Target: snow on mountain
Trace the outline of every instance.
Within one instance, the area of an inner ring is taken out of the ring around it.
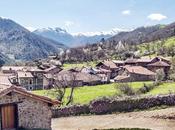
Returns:
[[[44,37],[46,37],[61,43],[65,44],[67,46],[71,47],[75,46],[79,46],[87,44],[90,44],[98,42],[103,38],[106,39],[111,37],[119,33],[119,32],[128,31],[127,29],[123,29],[115,28],[109,31],[93,32],[88,32],[70,33],[63,29],[56,27],[58,28],[44,28],[35,30],[34,33],[35,33]]]
[[[112,36],[118,34],[120,32],[122,32],[131,31],[127,29],[113,28],[113,29],[108,31],[94,32],[86,32],[72,33],[73,36],[83,36],[81,35],[89,37],[91,36],[104,35],[111,35]]]

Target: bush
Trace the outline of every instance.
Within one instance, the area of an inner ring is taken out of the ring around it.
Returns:
[[[115,86],[117,90],[119,89],[120,90],[122,94],[129,95],[127,96],[135,95],[135,92],[134,91],[128,83],[117,83],[119,84],[115,84],[117,85]]]
[[[165,73],[163,69],[160,69],[156,71],[156,82],[160,82],[164,80],[165,76]]]
[[[162,83],[158,82],[154,82],[153,84],[145,84],[144,82],[143,87],[142,87],[136,92],[139,94],[144,94],[151,91],[152,90],[156,87],[160,85]]]

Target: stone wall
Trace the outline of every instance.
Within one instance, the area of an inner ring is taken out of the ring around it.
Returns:
[[[112,99],[108,98],[104,98],[92,101],[89,105],[76,106],[72,106],[64,108],[54,109],[53,112],[53,118],[58,118],[64,116],[72,116],[84,114],[104,114],[116,112],[128,112],[136,110],[136,109],[141,110],[164,105],[167,106],[175,106],[175,95],[162,95],[162,96],[136,97],[129,97]]]
[[[18,109],[18,126],[24,128],[30,129],[37,128],[46,129],[50,130],[51,128],[51,119],[52,115],[51,110],[47,103],[42,102],[16,93],[12,93],[11,95],[6,95],[1,98],[0,99],[0,105],[6,104],[17,103]]]

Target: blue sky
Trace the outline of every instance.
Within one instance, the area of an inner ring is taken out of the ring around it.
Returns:
[[[26,27],[35,28],[55,27],[59,27],[67,29],[70,33],[81,32],[91,32],[109,30],[115,28],[123,28],[128,29],[135,28],[140,26],[144,26],[158,24],[165,24],[175,22],[175,13],[174,15],[175,7],[175,0],[0,0],[0,16],[12,19],[18,23]]]

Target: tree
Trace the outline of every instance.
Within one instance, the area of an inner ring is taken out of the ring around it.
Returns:
[[[151,58],[151,48],[149,43],[147,44],[145,44],[145,48],[148,52],[149,58]]]
[[[76,88],[76,76],[77,76],[76,72],[72,72],[68,73],[64,74],[66,75],[60,76],[61,75],[54,76],[54,80],[55,78],[53,85],[53,89],[51,90],[51,94],[53,91],[53,95],[57,97],[57,101],[58,99],[62,104],[63,106],[63,104],[68,105],[73,102],[73,99],[74,95],[73,97],[75,86]],[[68,88],[72,89],[70,91],[69,97],[68,95],[67,100],[65,100],[66,98],[66,89]]]

